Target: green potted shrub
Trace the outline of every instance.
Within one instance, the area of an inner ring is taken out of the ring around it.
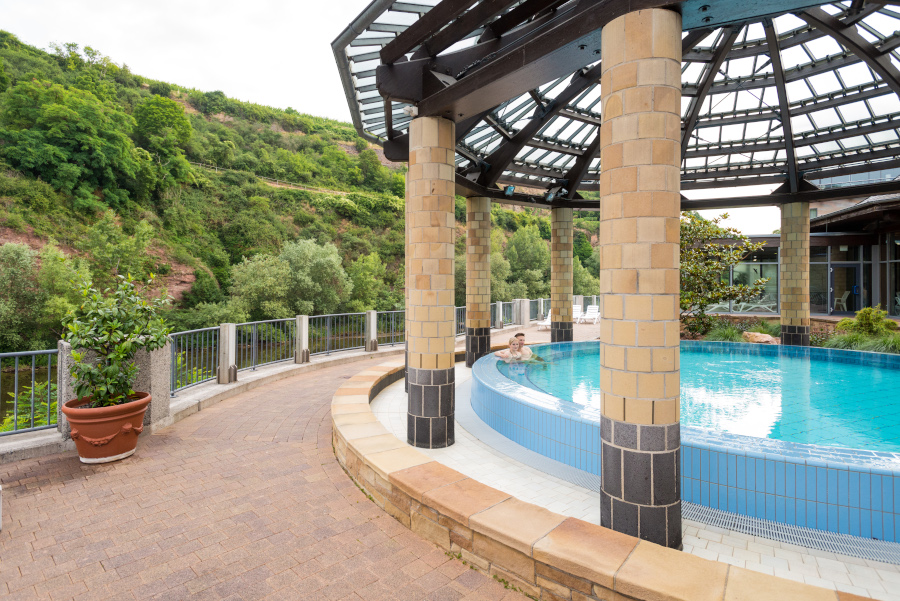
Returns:
[[[75,381],[74,390],[76,398],[65,402],[61,409],[71,425],[71,435],[83,463],[104,463],[128,457],[135,452],[138,434],[142,433],[144,414],[152,399],[149,393],[132,390],[138,371],[134,361],[138,350],[155,351],[166,344],[170,330],[157,311],[169,302],[168,298],[145,298],[139,293],[131,276],[117,276],[116,286],[101,293],[88,282],[80,284],[81,304],[66,316],[63,323],[66,329],[65,340],[71,344],[73,361],[71,373]]]

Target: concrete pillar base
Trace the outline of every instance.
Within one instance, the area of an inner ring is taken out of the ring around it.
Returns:
[[[471,367],[480,358],[490,353],[491,339],[490,328],[485,327],[483,328],[466,328],[466,366]]]
[[[601,416],[601,454],[602,460],[601,525],[605,527],[665,546],[676,548],[682,545],[680,485],[680,427],[678,423],[662,425],[636,424],[616,420]]]
[[[454,444],[455,382],[455,369],[419,369],[409,367],[407,371],[408,387],[408,427],[407,434],[408,444],[421,448],[443,448]]]
[[[810,346],[810,326],[781,325],[781,345],[800,346]]]
[[[550,327],[551,342],[555,343],[558,342],[572,342],[574,338],[573,322],[553,322],[552,320]]]

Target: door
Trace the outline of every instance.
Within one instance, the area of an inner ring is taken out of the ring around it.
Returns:
[[[830,278],[830,301],[829,314],[851,314],[861,309],[863,298],[861,292],[860,269],[858,264],[832,264]]]

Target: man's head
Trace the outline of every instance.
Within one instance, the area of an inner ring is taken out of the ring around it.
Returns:
[[[525,334],[521,332],[514,334],[514,336],[523,346],[525,342]]]

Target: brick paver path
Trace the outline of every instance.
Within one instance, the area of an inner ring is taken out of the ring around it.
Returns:
[[[71,453],[0,465],[0,481],[3,485],[3,529],[0,533],[0,597],[6,601],[21,599],[83,600],[183,599],[240,601],[262,599],[343,600],[436,600],[523,598],[418,537],[366,499],[336,462],[331,445],[330,398],[343,379],[383,359],[330,368],[267,385],[212,407],[154,435],[142,437],[135,457],[107,466],[85,466]]]

